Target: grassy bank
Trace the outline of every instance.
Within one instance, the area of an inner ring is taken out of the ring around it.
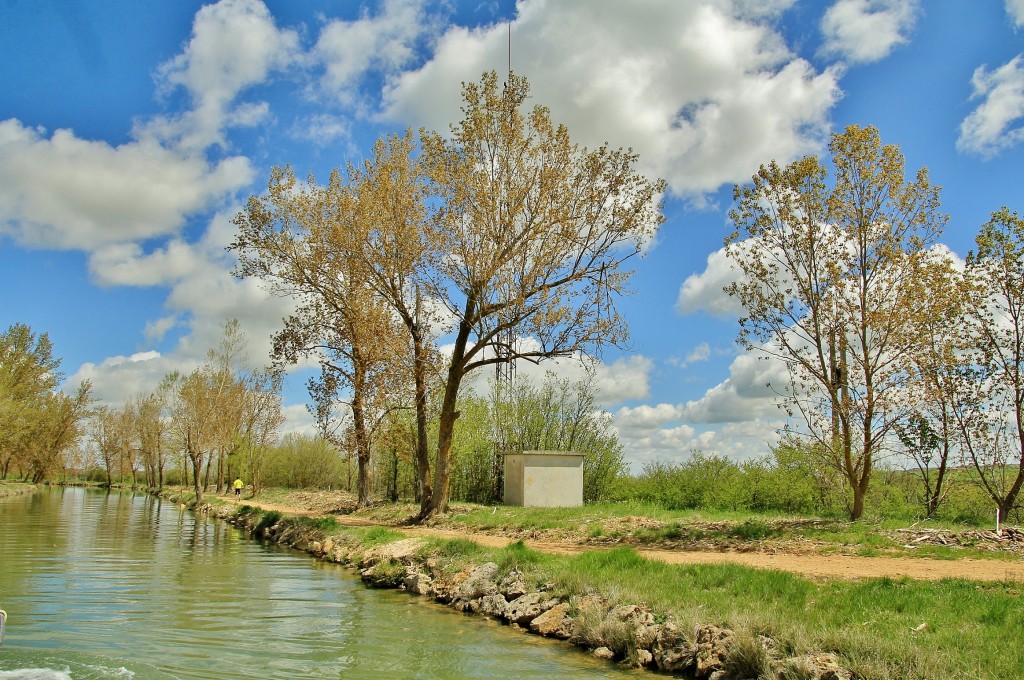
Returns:
[[[519,542],[502,549],[488,549],[468,540],[423,539],[412,559],[447,574],[465,573],[475,565],[494,561],[502,575],[518,574],[531,585],[547,584],[547,592],[570,603],[596,593],[609,605],[641,605],[660,623],[673,622],[686,632],[709,624],[736,631],[732,645],[743,662],[731,677],[753,677],[767,671],[769,659],[833,652],[842,666],[865,678],[1016,678],[1024,666],[1024,604],[1021,600],[1022,583],[979,583],[959,579],[930,582],[883,578],[854,581],[814,581],[778,571],[752,569],[734,565],[671,565],[644,559],[631,547],[612,547],[572,556],[554,555],[531,550]],[[613,508],[549,511],[461,507],[446,523],[503,532],[561,532],[605,536],[616,531],[626,515]],[[302,535],[301,545],[346,544],[355,554],[405,539],[404,534],[386,527],[343,527],[332,517],[290,517],[252,507],[220,509],[221,514],[244,515],[256,533],[271,527],[292,526],[284,535]],[[672,533],[696,526],[720,525],[723,535],[748,533],[756,537],[737,540],[777,540],[776,532],[750,527],[751,518],[650,513],[644,522],[629,521],[628,527]],[[787,522],[775,517],[785,532],[834,532],[848,543],[864,542],[873,533],[855,526]],[[629,641],[614,639],[628,634],[596,619],[584,638],[588,645],[625,649]],[[358,514],[388,523],[409,515],[405,506],[383,506]],[[410,567],[408,560],[389,560],[380,568],[394,571],[390,581],[399,585]],[[810,677],[793,668],[786,674],[765,677]],[[758,518],[770,529],[772,518]]]
[[[18,495],[35,491],[39,487],[29,483],[4,480],[0,480],[0,498],[14,495]]]

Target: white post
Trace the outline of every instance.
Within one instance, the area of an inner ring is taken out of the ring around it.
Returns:
[[[1000,514],[998,506],[995,513],[996,523],[996,535],[1001,537],[1000,528]]]

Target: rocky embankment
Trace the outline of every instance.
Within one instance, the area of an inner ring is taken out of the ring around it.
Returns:
[[[401,589],[465,612],[490,617],[528,633],[563,640],[609,661],[681,677],[716,680],[759,677],[846,680],[855,676],[841,666],[834,654],[784,655],[780,643],[766,636],[709,625],[684,624],[640,606],[609,603],[599,592],[566,599],[553,593],[550,584],[529,584],[517,567],[503,569],[496,563],[467,564],[429,549],[424,538],[410,538],[370,546],[349,533],[330,535],[301,521],[236,507],[204,505],[196,511],[218,516],[257,537],[305,551],[319,558],[356,568],[364,581],[372,587]]]

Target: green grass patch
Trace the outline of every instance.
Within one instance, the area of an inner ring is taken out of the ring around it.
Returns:
[[[474,558],[488,554],[487,550],[479,544],[468,539],[439,539],[435,538],[430,540],[427,545],[429,551],[443,558],[451,559]]]
[[[397,541],[404,537],[403,533],[381,526],[377,526],[367,530],[362,535],[362,541],[368,545],[379,545]]]
[[[278,523],[282,516],[282,513],[275,511],[264,511],[260,510],[261,515],[253,529],[253,533],[260,533],[265,529],[273,526]]]
[[[295,522],[300,525],[326,533],[332,533],[341,529],[341,526],[335,518],[329,516],[321,517],[299,516],[294,518]]]
[[[559,559],[549,565],[558,590],[569,597],[596,590],[617,603],[645,603],[656,611],[667,612],[686,625],[719,624],[738,630],[753,630],[773,635],[793,655],[815,651],[836,651],[850,667],[865,677],[894,678],[976,677],[995,678],[1016,677],[1024,666],[1024,651],[1018,641],[1024,634],[1024,611],[1019,584],[983,584],[949,579],[937,583],[885,578],[854,582],[831,582],[821,585],[787,573],[752,569],[734,565],[669,565],[644,559],[627,547]]]

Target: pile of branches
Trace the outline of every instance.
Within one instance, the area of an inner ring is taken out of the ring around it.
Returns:
[[[994,530],[978,530],[956,531],[937,529],[902,529],[896,530],[900,540],[905,542],[906,547],[914,547],[922,545],[936,545],[954,547],[966,547],[985,550],[1024,552],[1024,528],[1009,526],[1000,528],[998,533]]]

